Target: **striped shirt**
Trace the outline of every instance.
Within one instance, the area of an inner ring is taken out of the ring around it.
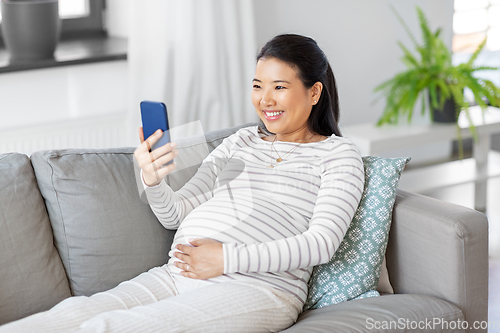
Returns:
[[[266,135],[256,126],[241,129],[227,138],[205,159],[193,178],[175,193],[163,180],[158,186],[146,187],[146,193],[151,207],[161,224],[168,229],[177,229],[170,254],[168,266],[175,279],[188,279],[181,276],[180,271],[173,263],[179,259],[173,256],[177,244],[187,244],[190,238],[210,238],[223,243],[224,265],[224,275],[206,280],[198,280],[198,283],[209,284],[235,280],[263,284],[286,291],[305,303],[308,289],[307,285],[313,266],[328,262],[341,243],[360,201],[364,184],[363,164],[358,149],[348,139],[333,135],[320,142],[305,143],[292,150],[298,143],[277,141],[273,143],[261,139]],[[284,159],[280,163],[276,161],[279,155]]]

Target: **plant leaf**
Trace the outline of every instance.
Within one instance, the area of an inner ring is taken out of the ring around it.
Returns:
[[[487,39],[487,37],[485,37],[485,38],[476,50],[472,55],[468,62],[467,61],[467,65],[471,66],[478,56],[484,47],[486,43]]]

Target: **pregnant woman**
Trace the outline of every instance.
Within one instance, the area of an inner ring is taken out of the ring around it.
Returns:
[[[243,128],[227,138],[206,158],[193,178],[182,188],[175,192],[164,182],[164,177],[175,169],[175,164],[167,164],[178,154],[173,143],[149,151],[162,134],[158,132],[145,140],[140,129],[141,144],[134,153],[140,167],[144,187],[152,210],[165,228],[177,230],[170,254],[170,261],[112,289],[89,297],[72,297],[60,303],[50,310],[0,328],[0,332],[65,332],[263,332],[284,330],[295,322],[307,297],[308,283],[313,266],[328,262],[340,244],[361,198],[364,180],[363,164],[357,148],[348,140],[342,137],[338,127],[339,109],[335,79],[327,59],[314,40],[300,35],[279,35],[268,42],[258,55],[251,100],[262,122],[260,126]]]

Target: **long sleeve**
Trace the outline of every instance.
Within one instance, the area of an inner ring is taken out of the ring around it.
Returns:
[[[167,229],[177,229],[186,216],[194,209],[198,206],[207,201],[213,196],[213,191],[215,187],[217,176],[227,162],[229,158],[230,147],[232,138],[228,137],[204,159],[196,174],[180,189],[174,192],[166,183],[164,179],[157,185],[151,187],[144,184],[141,171],[141,178],[151,208],[161,224]],[[175,173],[171,176],[175,177]]]
[[[278,272],[288,271],[312,266],[328,262],[339,246],[348,228],[361,199],[364,183],[364,173],[362,160],[356,147],[348,141],[344,141],[333,150],[328,156],[323,158],[320,168],[321,181],[308,230],[299,235],[260,243],[247,244],[229,243],[223,244],[224,258],[224,273]]]

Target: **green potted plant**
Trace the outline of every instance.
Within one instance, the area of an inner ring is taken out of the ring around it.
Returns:
[[[469,127],[473,137],[477,139],[474,126],[471,120],[468,108],[470,104],[466,99],[463,93],[465,88],[469,88],[472,92],[476,103],[484,109],[489,104],[495,106],[500,106],[500,89],[494,85],[491,81],[473,76],[474,72],[486,70],[498,70],[494,67],[476,66],[474,62],[486,44],[486,38],[467,62],[454,66],[452,62],[452,54],[440,37],[441,29],[432,32],[423,11],[417,6],[417,10],[423,41],[420,45],[410,30],[397,12],[392,8],[411,39],[417,51],[415,55],[399,41],[398,43],[404,53],[402,61],[408,68],[376,87],[374,92],[379,92],[386,96],[386,105],[383,113],[378,122],[379,126],[383,124],[396,124],[401,116],[406,116],[408,123],[411,123],[414,109],[418,100],[421,99],[421,112],[423,116],[428,108],[431,120],[439,122],[455,122],[457,126],[460,158],[464,157],[460,129],[457,121],[459,113],[463,110],[469,122]],[[446,110],[451,111],[451,116],[443,116]]]

